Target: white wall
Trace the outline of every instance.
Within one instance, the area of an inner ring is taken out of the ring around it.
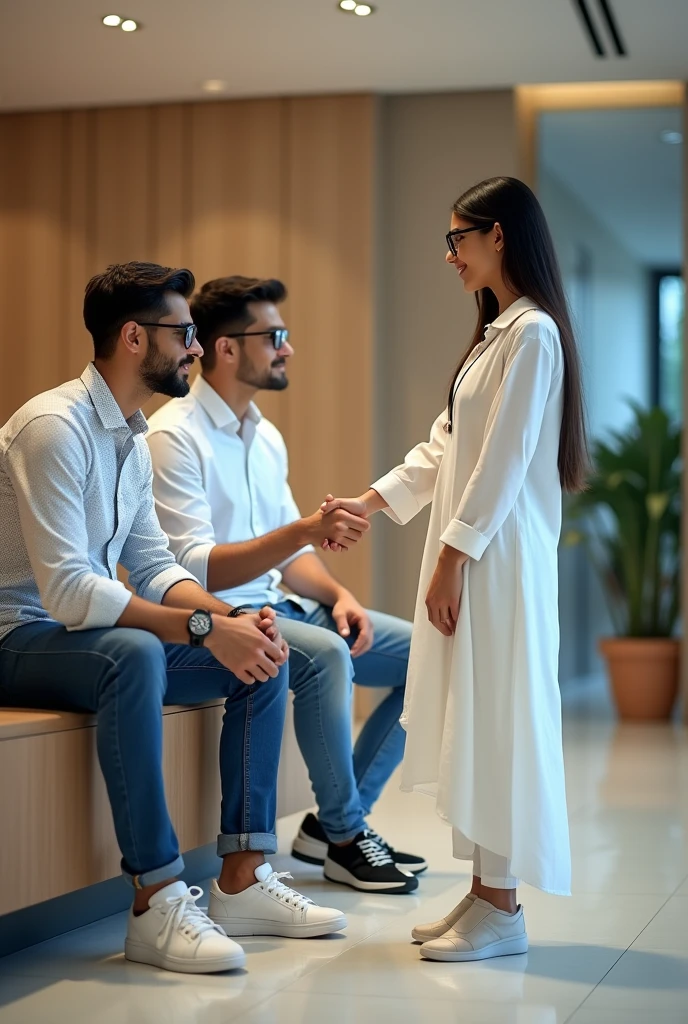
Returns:
[[[574,319],[583,363],[586,400],[591,440],[623,427],[629,420],[628,398],[646,405],[650,399],[650,292],[648,272],[592,214],[584,204],[546,168],[539,167],[538,192],[554,238]],[[601,588],[581,549],[562,549],[560,556],[560,613],[561,635],[560,677],[562,682],[600,670],[596,648],[597,638],[612,629]]]
[[[377,465],[379,474],[396,465],[413,445],[428,437],[431,424],[445,405],[450,377],[473,332],[476,318],[475,298],[465,295],[455,275],[444,261],[452,204],[467,188],[488,176],[517,173],[517,136],[514,97],[511,91],[387,97],[380,101],[378,303],[376,414],[378,429]],[[418,576],[429,515],[428,508],[402,529],[380,515],[375,522],[374,595],[378,608],[411,618],[415,602]]]

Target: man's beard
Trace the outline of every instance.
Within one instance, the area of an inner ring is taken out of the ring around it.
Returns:
[[[285,365],[284,361],[276,361],[269,370],[262,374],[258,373],[242,349],[237,375],[237,380],[247,384],[259,390],[268,390],[281,391],[288,387],[289,381],[286,375],[281,373],[273,375],[274,370]]]
[[[160,351],[154,341],[149,338],[149,349],[141,364],[140,371],[141,380],[149,391],[155,394],[159,394],[173,398],[183,398],[189,393],[190,387],[188,379],[180,374],[180,365],[193,364],[193,357],[187,357],[181,363],[165,357]]]

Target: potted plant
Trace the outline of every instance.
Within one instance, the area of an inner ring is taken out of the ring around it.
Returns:
[[[679,680],[679,642],[675,635],[680,605],[681,467],[680,463],[681,431],[660,408],[645,409],[633,404],[634,419],[628,428],[594,445],[593,464],[586,490],[573,498],[566,515],[573,525],[564,538],[567,544],[583,543],[601,579],[617,636],[600,640],[619,716],[625,719],[668,719],[676,699]]]

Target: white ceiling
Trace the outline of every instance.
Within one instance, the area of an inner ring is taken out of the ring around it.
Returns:
[[[541,114],[539,127],[540,159],[545,167],[558,177],[640,263],[661,269],[679,267],[682,261],[682,173],[683,145],[666,145],[659,138],[663,130],[682,131],[681,111],[675,107],[620,110],[567,111]]]
[[[378,0],[378,12],[367,19],[339,13],[334,0],[0,0],[0,109],[32,109],[198,99],[205,96],[201,84],[209,78],[227,81],[227,97],[368,91],[389,93],[511,86],[519,83],[674,78],[688,78],[688,0],[612,0],[630,57],[598,59],[592,53],[572,0]],[[132,35],[101,26],[101,16],[112,12],[139,20],[145,29]],[[596,12],[597,0],[587,0]]]

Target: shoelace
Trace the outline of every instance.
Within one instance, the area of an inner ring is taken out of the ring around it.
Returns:
[[[387,841],[378,833],[374,830],[371,829],[367,830],[367,835],[375,842],[386,851],[391,854],[393,851],[393,849]]]
[[[273,871],[261,885],[264,890],[275,895],[287,904],[301,910],[305,909],[308,905],[312,905],[313,901],[287,886],[280,880],[283,878],[293,879],[293,876],[288,872],[284,872],[278,873]]]
[[[205,932],[212,930],[222,932],[202,909],[196,905],[196,901],[203,895],[203,891],[200,887],[192,886],[183,895],[165,898],[170,909],[158,904],[159,909],[165,916],[165,920],[159,932],[156,944],[159,949],[166,946],[174,932],[178,930],[182,931],[190,937],[195,939]]]
[[[357,843],[358,848],[372,867],[381,867],[393,864],[393,859],[388,852],[385,846],[381,845],[374,836],[376,834],[369,831],[364,833],[365,838],[361,840]]]

